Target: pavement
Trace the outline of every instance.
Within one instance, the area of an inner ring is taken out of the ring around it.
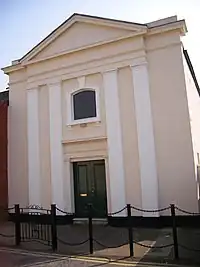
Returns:
[[[50,261],[57,260],[61,258],[61,256],[52,255],[36,253],[32,253],[28,251],[22,251],[24,250],[5,248],[1,247],[0,250],[0,266],[3,267],[13,267],[32,266],[37,266],[37,265],[42,263],[45,264],[45,262],[49,263]]]
[[[128,258],[121,258],[115,259],[102,257],[84,256],[63,256],[59,254],[53,254],[37,252],[32,252],[24,250],[18,249],[0,248],[0,267],[29,267],[33,266],[40,267],[99,267],[103,266],[108,267],[108,266],[117,267],[123,266],[130,267],[168,267],[166,266],[173,267],[180,267],[180,265],[169,263],[144,262],[140,262],[139,260]],[[189,265],[181,265],[183,267],[185,267]]]
[[[183,266],[200,266],[200,229],[178,229],[178,240],[182,247],[179,247],[179,252],[180,260],[175,262],[173,259],[173,246],[166,247],[164,246],[173,243],[172,233],[172,229],[133,229],[134,240],[138,243],[134,245],[134,258],[129,257],[128,233],[126,228],[116,228],[104,225],[94,225],[94,238],[98,243],[94,242],[94,251],[93,255],[89,255],[89,246],[88,242],[81,245],[68,245],[64,243],[73,244],[81,242],[88,238],[88,224],[58,226],[57,230],[59,242],[57,254],[53,254],[50,247],[37,242],[22,242],[19,247],[15,248],[15,240],[13,236],[14,232],[14,225],[11,223],[5,223],[0,225],[0,235],[2,232],[5,236],[0,236],[0,267],[29,266],[70,266],[75,267],[81,265],[85,267],[90,266],[113,265],[120,266],[176,266],[177,264]]]

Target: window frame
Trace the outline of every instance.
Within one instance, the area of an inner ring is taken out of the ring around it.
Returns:
[[[90,87],[84,86],[86,87],[71,90],[71,91],[67,93],[67,126],[78,125],[78,124],[89,123],[100,122],[100,111],[99,92],[99,88],[95,87]],[[73,96],[78,93],[84,91],[93,91],[95,92],[96,112],[96,117],[85,118],[76,120],[74,120],[74,111],[73,100]]]

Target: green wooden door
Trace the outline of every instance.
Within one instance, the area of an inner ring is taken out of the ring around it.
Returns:
[[[77,217],[86,217],[88,214],[88,204],[92,203],[93,209],[93,213],[94,217],[99,217],[99,218],[107,216],[107,205],[106,188],[105,165],[104,160],[99,160],[97,161],[91,161],[77,162],[73,164],[74,170],[74,180],[75,202],[75,212]]]

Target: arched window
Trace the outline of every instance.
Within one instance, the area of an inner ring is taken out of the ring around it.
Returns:
[[[100,122],[100,99],[99,88],[89,88],[85,88],[73,89],[72,87],[71,91],[67,91],[67,125],[70,126],[78,124]]]
[[[73,115],[73,118],[75,121],[78,120],[97,117],[96,102],[96,94],[95,90],[85,89],[74,93],[72,96]]]

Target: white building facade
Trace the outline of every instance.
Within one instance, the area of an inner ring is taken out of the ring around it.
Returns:
[[[173,203],[191,212],[198,211],[198,184],[197,173],[199,146],[198,142],[199,124],[197,114],[200,104],[196,85],[189,69],[188,74],[192,86],[188,85],[184,68],[188,68],[188,64],[183,65],[185,60],[182,50],[181,36],[186,32],[185,22],[173,17],[146,24],[139,24],[75,14],[22,58],[2,70],[9,75],[10,91],[9,122],[9,205],[19,203],[23,206],[38,205],[47,208],[54,202],[62,210],[75,213],[78,217],[84,216],[88,203],[92,203],[96,210],[96,216],[101,217],[121,209],[128,203],[143,209],[159,209]],[[191,97],[197,108],[191,113],[193,105],[189,105]],[[157,212],[147,216],[157,216],[165,214]],[[136,211],[135,215],[146,215]]]

